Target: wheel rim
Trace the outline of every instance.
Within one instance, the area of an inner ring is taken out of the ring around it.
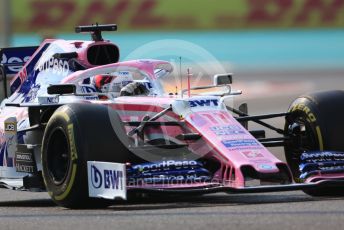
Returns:
[[[63,183],[68,175],[68,171],[70,166],[70,150],[68,140],[66,135],[62,128],[56,128],[51,134],[47,148],[47,169],[49,176],[52,180],[55,185],[59,185]]]
[[[295,178],[298,178],[300,174],[299,167],[301,159],[300,158],[301,154],[308,151],[314,151],[319,150],[318,142],[316,137],[317,137],[315,129],[309,121],[307,121],[307,118],[300,116],[291,121],[286,125],[286,129],[288,133],[292,140],[288,142],[285,147],[286,159],[292,171]]]

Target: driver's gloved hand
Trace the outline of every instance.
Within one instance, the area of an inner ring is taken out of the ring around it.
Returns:
[[[137,82],[132,82],[123,87],[120,92],[120,96],[125,96],[142,95],[146,95],[150,92],[149,91],[143,83]]]

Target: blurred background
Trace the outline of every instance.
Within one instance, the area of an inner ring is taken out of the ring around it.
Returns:
[[[0,46],[17,46],[36,45],[44,38],[58,37],[72,39],[79,39],[84,37],[74,34],[74,26],[96,23],[116,23],[119,27],[118,32],[109,34],[105,37],[120,45],[122,59],[139,47],[150,42],[162,39],[180,39],[200,46],[208,51],[218,60],[229,65],[234,69],[240,71],[275,70],[285,71],[298,70],[331,70],[344,68],[344,0],[194,0],[77,0],[73,1],[65,0],[56,1],[44,0],[0,0],[1,30]]]
[[[206,69],[219,64],[221,71],[234,72],[234,87],[243,90],[243,96],[236,100],[237,103],[248,102],[251,113],[261,113],[286,111],[290,103],[297,95],[312,91],[344,88],[344,0],[186,0],[61,0],[57,1],[41,0],[0,0],[0,47],[38,45],[44,38],[89,39],[89,35],[74,34],[74,26],[96,23],[118,23],[118,32],[108,33],[104,36],[117,44],[121,50],[121,61],[140,53],[146,58],[178,59],[178,53],[168,57],[169,52],[164,52],[164,48],[151,49],[161,45],[161,40],[170,39],[165,41],[165,49],[178,49],[183,57],[197,48],[200,60],[193,58],[193,62],[198,64],[197,68]]]

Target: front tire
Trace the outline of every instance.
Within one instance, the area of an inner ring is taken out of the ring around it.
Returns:
[[[98,161],[124,163],[130,161],[130,153],[127,148],[128,141],[119,117],[115,111],[102,105],[82,104],[69,104],[61,107],[55,111],[48,123],[44,133],[42,151],[42,172],[45,185],[48,192],[54,202],[62,207],[75,208],[104,207],[112,204],[107,200],[88,198],[87,161]]]
[[[325,150],[334,151],[344,151],[344,140],[340,134],[344,128],[344,91],[328,91],[322,92],[314,93],[297,98],[291,105],[288,112],[291,114],[286,118],[285,129],[286,135],[291,136],[292,140],[285,145],[285,156],[296,182],[304,182],[299,179],[300,173],[299,171],[300,157],[303,152],[312,151],[321,151]],[[333,195],[344,195],[343,189],[337,188],[326,188],[324,189],[310,189],[303,191],[306,193],[314,196]]]

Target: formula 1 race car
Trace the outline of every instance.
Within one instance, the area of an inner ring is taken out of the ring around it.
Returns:
[[[0,187],[31,191],[47,191],[57,205],[72,208],[109,206],[114,199],[141,194],[202,194],[219,192],[238,193],[302,190],[311,195],[342,195],[344,190],[344,145],[340,133],[344,128],[344,91],[334,91],[315,93],[297,98],[286,113],[249,116],[245,104],[236,109],[226,103],[227,99],[240,95],[240,91],[231,90],[232,74],[215,74],[213,85],[192,87],[173,93],[164,86],[164,79],[173,74],[173,66],[169,62],[158,60],[136,60],[119,62],[119,49],[113,43],[103,40],[101,31],[116,31],[116,25],[77,26],[76,32],[91,32],[93,41],[47,39],[38,47],[5,48],[0,51],[2,62],[1,68],[5,98],[0,106]],[[125,96],[121,95],[117,83],[109,83],[106,91],[96,88],[93,77],[100,75],[127,78],[127,82],[143,84],[148,92],[144,94],[133,93]],[[280,137],[266,138],[264,130],[247,130],[248,121],[255,122],[278,133]],[[287,163],[280,161],[266,147],[284,146]],[[277,128],[263,121],[274,117],[285,117],[284,129]],[[9,88],[6,83],[6,77],[14,75]],[[215,89],[215,93],[208,93],[208,89]],[[17,62],[11,63],[14,58]]]

